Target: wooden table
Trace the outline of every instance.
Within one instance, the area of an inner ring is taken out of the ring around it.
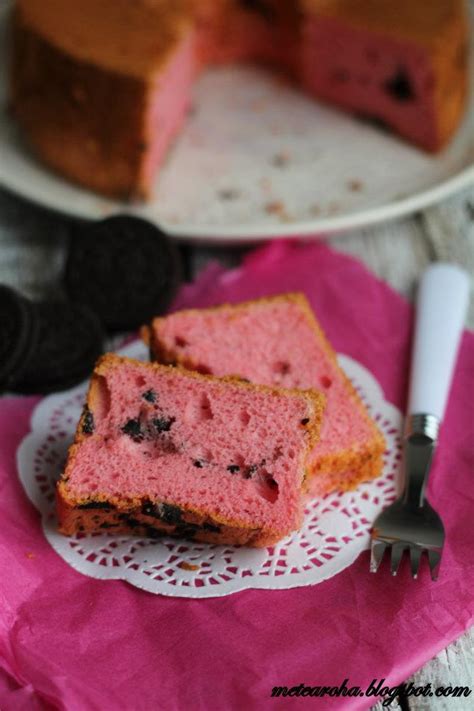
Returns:
[[[350,233],[333,239],[331,243],[334,248],[359,258],[376,274],[384,279],[401,293],[410,298],[418,277],[425,266],[432,261],[445,260],[459,263],[474,276],[474,188],[442,204],[409,218]],[[0,282],[14,285],[33,297],[56,293],[58,277],[61,272],[65,251],[65,221],[57,215],[46,212],[0,190]],[[429,662],[409,680],[418,686],[430,682],[433,686],[448,685],[470,686],[474,693],[474,627]],[[185,247],[184,251],[189,278],[196,274],[210,259],[218,259],[228,266],[238,264],[246,250],[238,248],[229,249]],[[407,701],[394,702],[390,708],[417,711],[442,711],[453,708],[462,711],[474,708],[474,695],[466,699],[428,699],[410,697]],[[468,326],[474,329],[474,299],[471,298]],[[373,708],[382,711],[382,705]]]

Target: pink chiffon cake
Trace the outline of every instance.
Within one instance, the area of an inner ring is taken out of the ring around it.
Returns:
[[[308,453],[317,441],[324,400],[321,394],[250,385],[231,378],[216,378],[158,364],[144,363],[110,354],[100,359],[93,374],[84,411],[79,423],[74,444],[70,448],[66,466],[57,488],[57,505],[60,529],[63,533],[94,532],[132,533],[148,537],[175,535],[213,543],[242,544],[259,547],[272,544],[300,526],[302,512],[301,495]]]
[[[314,448],[309,460],[310,476],[306,485],[310,494],[319,495],[335,490],[348,490],[362,481],[374,478],[381,473],[385,445],[383,437],[369,416],[360,398],[337,362],[336,356],[317,321],[305,296],[301,294],[286,294],[235,305],[225,305],[208,309],[177,312],[166,317],[154,319],[150,327],[144,328],[144,338],[150,344],[151,357],[163,363],[180,365],[194,370],[219,376],[234,375],[254,383],[301,389],[313,388],[324,392],[327,401],[322,424],[320,440]]]
[[[454,133],[461,120],[467,94],[469,21],[464,0],[147,0],[85,0],[69,3],[58,0],[16,0],[12,17],[12,60],[10,64],[10,106],[27,142],[43,162],[70,179],[105,194],[121,198],[150,197],[153,180],[186,117],[196,76],[209,65],[240,62],[263,64],[284,72],[308,94],[352,113],[375,119],[415,144],[430,151],[440,150]]]

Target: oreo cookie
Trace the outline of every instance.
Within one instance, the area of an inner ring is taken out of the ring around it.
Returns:
[[[100,322],[96,315],[84,306],[62,302],[43,302],[32,305],[32,312],[37,330],[36,346],[13,377],[13,390],[25,394],[52,392],[69,388],[87,378],[90,374],[98,357],[102,353],[103,333]]]
[[[174,296],[181,279],[182,273],[178,249],[155,225],[136,217],[122,215],[92,223],[82,222],[75,223],[71,229],[71,241],[64,274],[64,287],[68,296],[74,303],[86,305],[98,315],[104,325],[109,331],[132,330],[166,310]]]
[[[36,330],[34,326],[34,320],[31,303],[7,286],[0,285],[0,390],[9,389],[12,385],[15,372],[35,345],[35,338]]]

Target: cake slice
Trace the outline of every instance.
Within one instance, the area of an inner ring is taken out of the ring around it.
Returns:
[[[178,364],[191,369],[219,376],[236,375],[252,382],[291,388],[313,388],[324,392],[327,399],[320,440],[313,450],[308,464],[312,475],[308,482],[309,492],[314,495],[352,488],[362,481],[378,476],[382,468],[382,455],[385,447],[383,438],[368,414],[360,398],[337,362],[336,356],[317,321],[305,296],[301,294],[288,294],[235,305],[226,305],[210,309],[181,311],[162,318],[156,318],[143,334],[150,345],[151,357],[163,363]]]
[[[64,533],[106,531],[146,536],[175,535],[213,543],[242,544],[259,547],[272,544],[299,527],[301,520],[301,494],[307,456],[317,438],[325,397],[311,391],[305,393],[248,384],[231,378],[220,379],[158,364],[143,363],[109,354],[100,359],[93,374],[84,411],[79,423],[74,444],[70,448],[66,468],[57,486],[57,504],[60,530]]]
[[[439,151],[454,133],[462,116],[467,96],[469,24],[464,0],[335,0],[300,0],[304,11],[302,72],[304,87],[318,98],[385,125],[405,138],[428,151]]]

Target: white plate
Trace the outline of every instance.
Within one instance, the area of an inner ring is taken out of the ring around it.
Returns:
[[[134,212],[151,220],[175,236],[210,242],[243,241],[282,236],[326,234],[402,216],[442,199],[474,182],[474,91],[463,125],[449,148],[437,157],[429,156],[400,141],[348,116],[318,104],[272,75],[247,67],[231,67],[207,71],[195,86],[195,110],[156,181],[153,200],[149,205],[133,206],[111,201],[79,188],[50,172],[34,160],[23,145],[15,126],[6,111],[6,76],[0,76],[0,184],[34,201],[62,212],[87,218],[100,218],[122,211]],[[0,30],[5,33],[8,17],[4,3]],[[0,56],[0,71],[6,67]],[[0,34],[0,48],[6,44]]]

